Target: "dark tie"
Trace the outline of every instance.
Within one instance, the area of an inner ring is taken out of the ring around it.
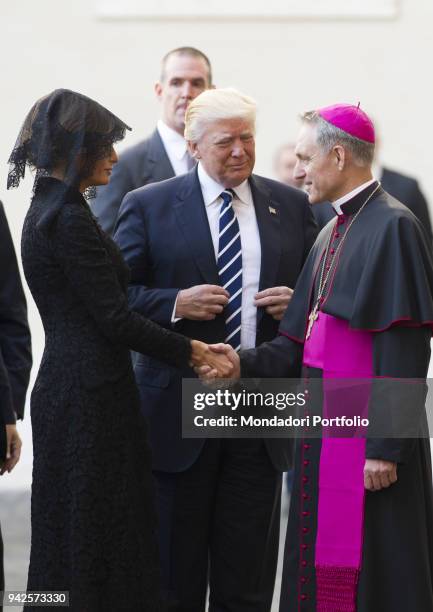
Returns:
[[[226,329],[226,335],[225,342],[231,345],[236,351],[240,350],[241,340],[241,317],[242,295],[242,257],[241,242],[239,226],[232,204],[234,193],[230,190],[224,190],[221,194],[222,204],[220,209],[219,226],[218,267],[220,282],[230,295],[229,301],[224,310]]]

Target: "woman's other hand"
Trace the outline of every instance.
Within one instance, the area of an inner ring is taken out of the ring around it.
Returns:
[[[22,443],[15,424],[7,424],[6,426],[7,448],[6,459],[2,465],[1,464],[0,475],[2,475],[7,472],[10,473],[14,468],[18,462],[20,458]]]

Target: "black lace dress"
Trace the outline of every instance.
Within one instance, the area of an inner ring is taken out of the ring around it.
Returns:
[[[41,316],[46,336],[46,345],[31,399],[34,457],[32,496],[32,535],[28,590],[67,590],[70,594],[70,610],[81,612],[160,612],[158,558],[151,472],[145,425],[139,411],[138,397],[128,350],[136,350],[175,365],[184,365],[190,357],[190,344],[187,339],[162,328],[128,310],[126,296],[129,272],[116,245],[98,226],[81,194],[75,190],[67,191],[56,211],[47,211],[47,203],[61,183],[53,179],[41,179],[25,221],[22,239],[22,253],[25,275]]]

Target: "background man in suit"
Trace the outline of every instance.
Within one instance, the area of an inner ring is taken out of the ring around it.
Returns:
[[[427,233],[431,244],[433,239],[431,221],[427,202],[422,192],[416,179],[405,175],[385,167],[376,167],[374,176],[378,176],[384,190],[398,200],[406,205],[418,218],[421,222]],[[327,224],[329,220],[335,217],[332,206],[329,202],[325,202],[313,207],[313,211],[316,221],[320,228]]]
[[[212,89],[203,93],[192,102],[187,111],[185,135],[198,166],[185,175],[129,192],[121,206],[115,238],[132,272],[129,296],[132,308],[159,323],[189,336],[212,342],[228,341],[235,347],[252,347],[274,337],[292,294],[292,290],[316,234],[315,224],[304,193],[252,174],[255,158],[255,102],[236,91]],[[285,440],[181,439],[181,378],[195,376],[190,369],[181,371],[140,355],[135,368],[144,412],[148,417],[158,495],[160,542],[164,586],[170,612],[204,612],[209,574],[211,612],[269,612],[271,605],[277,558],[281,483],[281,474],[290,464],[290,447]]]
[[[295,143],[290,142],[281,146],[277,151],[274,158],[274,168],[275,176],[283,183],[290,186],[301,189],[303,188],[303,180],[294,176],[294,171],[297,160],[295,153]]]
[[[190,170],[194,162],[189,155],[183,134],[185,112],[190,102],[204,90],[212,86],[212,74],[210,61],[203,52],[191,47],[182,47],[173,50],[166,54],[162,61],[160,81],[155,84],[155,93],[161,104],[161,117],[156,128],[149,137],[124,151],[119,158],[119,162],[115,165],[109,184],[98,189],[98,193],[92,207],[103,229],[109,233],[113,232],[119,208],[123,198],[128,192],[147,184],[167,179],[185,173]]]
[[[384,190],[408,207],[420,220],[428,235],[431,243],[433,239],[432,228],[428,205],[416,179],[382,166],[376,163],[373,167],[373,174],[381,183]],[[278,149],[275,159],[274,166],[275,173],[278,179],[285,184],[300,188],[304,187],[301,179],[294,176],[293,172],[296,164],[295,147],[291,142]],[[312,209],[314,216],[319,228],[324,227],[331,219],[335,217],[335,213],[330,202],[317,203]]]
[[[0,201],[0,363],[0,476],[13,470],[20,457],[21,441],[15,425],[16,418],[23,418],[25,398],[31,367],[31,352],[30,333],[27,320],[27,309],[13,244],[3,207]],[[3,551],[3,544],[0,530],[0,591],[4,590]]]
[[[428,204],[424,195],[416,179],[385,167],[381,167],[378,174],[383,189],[389,193],[398,200],[403,203],[418,217],[428,234],[430,241],[433,239],[431,221]]]

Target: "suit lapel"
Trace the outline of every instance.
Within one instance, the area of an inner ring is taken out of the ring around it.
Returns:
[[[184,179],[177,193],[174,208],[178,223],[195,261],[206,283],[219,285],[219,279],[211,233],[200,186],[196,167],[183,177]]]
[[[197,173],[197,167],[185,175],[176,195],[174,209],[179,226],[190,249],[194,259],[205,281],[210,284],[219,284],[218,272],[210,229]],[[261,268],[259,284],[259,290],[275,286],[281,253],[280,210],[279,203],[272,199],[272,194],[268,187],[258,177],[252,176],[249,180],[257,219],[261,246]],[[263,314],[263,309],[259,309],[258,316],[258,322]]]
[[[272,194],[269,188],[257,177],[253,175],[250,179],[250,184],[256,213],[261,245],[261,268],[259,284],[259,290],[274,286],[275,284],[281,252],[280,213],[280,208],[279,203],[272,199]]]
[[[269,188],[261,181],[259,177],[252,175],[249,181],[253,198],[260,238],[261,246],[261,267],[259,283],[259,291],[269,287],[275,286],[281,253],[280,209],[279,203],[272,199],[272,194]],[[258,324],[265,310],[259,309],[258,314],[257,322]]]
[[[149,140],[149,144],[147,160],[146,174],[150,174],[153,182],[158,182],[175,176],[175,173],[162,142],[161,138],[157,129],[155,129]]]

